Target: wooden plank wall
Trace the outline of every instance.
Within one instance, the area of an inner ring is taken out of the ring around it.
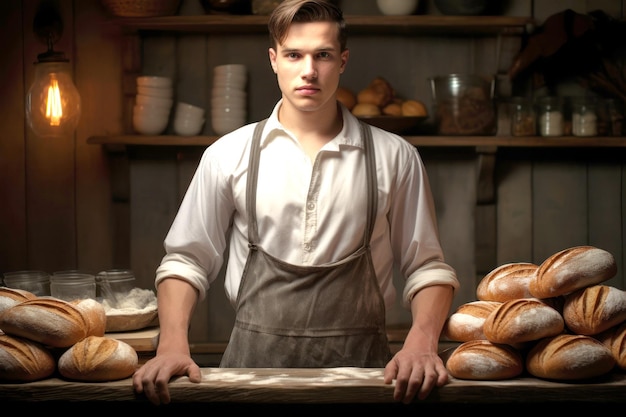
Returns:
[[[52,144],[33,137],[24,124],[23,97],[33,75],[32,62],[43,49],[30,30],[38,0],[11,0],[0,2],[0,33],[12,42],[3,42],[0,48],[9,65],[1,66],[0,135],[0,272],[21,269],[43,269],[49,271],[70,268],[99,270],[117,267],[132,268],[141,287],[153,288],[154,272],[163,254],[162,242],[197,164],[202,149],[169,147],[135,148],[113,152],[86,143],[87,136],[129,132],[130,121],[121,103],[132,103],[136,74],[171,75],[176,81],[176,99],[209,108],[213,66],[226,63],[245,63],[249,69],[249,122],[267,116],[279,95],[267,58],[267,37],[254,35],[207,37],[199,35],[149,35],[141,45],[134,37],[122,36],[117,27],[106,23],[108,17],[97,0],[59,0],[67,31],[58,47],[71,57],[74,66],[76,83],[83,97],[83,117],[75,136]],[[441,239],[448,261],[456,268],[463,285],[455,300],[455,306],[474,299],[475,283],[492,268],[505,262],[530,261],[538,263],[560,249],[579,244],[590,244],[605,248],[615,254],[620,269],[611,284],[625,289],[626,186],[623,153],[610,150],[499,149],[495,156],[494,200],[476,205],[480,155],[473,149],[421,149],[421,153],[427,168],[436,204]],[[496,39],[424,36],[413,39],[391,36],[360,36],[350,40],[351,60],[342,83],[357,92],[378,75],[386,77],[402,95],[430,101],[428,77],[453,72],[501,73],[515,50],[515,39],[506,41],[498,62]],[[196,312],[191,330],[192,342],[227,340],[234,315],[225,298],[220,277]],[[615,16],[623,16],[622,1],[559,0],[552,2],[513,0],[507,12],[527,16],[532,9],[539,21],[568,7],[582,13],[600,8]],[[346,13],[375,13],[375,0],[343,1]],[[409,314],[396,304],[387,316],[390,324],[408,324]],[[183,0],[182,14],[203,14],[199,1]],[[210,112],[203,132],[211,135]]]

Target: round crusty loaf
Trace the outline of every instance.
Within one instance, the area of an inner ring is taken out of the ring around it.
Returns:
[[[592,337],[583,335],[562,334],[541,340],[530,349],[526,357],[526,368],[529,373],[538,378],[554,380],[578,380],[598,377],[611,371],[616,363],[611,351],[601,342]]]
[[[123,379],[131,376],[137,368],[138,358],[136,351],[129,345],[122,341],[106,337],[88,336],[65,351],[59,359],[58,364],[59,374],[68,379],[91,382],[109,381]]]
[[[610,286],[604,285],[595,285],[582,289],[578,290],[565,296],[565,301],[563,309],[563,315],[566,326],[574,333],[585,335],[594,335],[602,332],[626,320],[626,291]]]
[[[0,287],[0,313],[13,306],[21,302],[37,298],[36,295],[28,291],[21,289],[17,289],[6,287]]]
[[[486,340],[473,340],[461,344],[451,353],[446,362],[446,367],[451,375],[456,378],[470,380],[498,380],[514,378],[522,373],[524,369],[524,362],[521,353],[516,349],[510,346],[494,344]]]
[[[444,324],[442,332],[442,338],[451,341],[464,342],[486,338],[483,332],[483,325],[487,316],[501,304],[500,302],[486,301],[479,300],[460,305]]]
[[[484,276],[477,286],[476,295],[479,300],[503,302],[515,299],[528,298],[532,297],[529,290],[529,283],[539,265],[526,262],[519,262],[500,265]]]
[[[104,336],[107,322],[106,312],[104,306],[99,302],[90,298],[80,299],[72,301],[72,302],[83,315],[87,324],[86,336]]]
[[[526,342],[538,340],[542,338],[556,335],[564,331],[564,320],[560,313],[553,308],[539,300],[528,298],[507,301],[494,310],[486,319],[483,326],[483,331],[487,339],[493,343],[516,345]]]
[[[56,369],[56,361],[51,352],[42,345],[36,342],[18,337],[11,336],[0,332],[0,380],[12,382],[29,382],[44,379],[52,375]]]
[[[82,339],[86,336],[87,324],[81,312],[71,303],[56,298],[38,298],[22,302],[6,310],[0,314],[0,328],[7,334],[26,338],[41,343],[46,346],[61,348],[68,347]]]
[[[618,325],[613,327],[594,337],[601,341],[604,345],[608,347],[616,361],[617,366],[622,370],[626,370],[626,321]]]
[[[605,250],[591,246],[578,246],[563,250],[550,256],[539,266],[529,284],[529,291],[535,298],[547,298],[561,296],[582,288],[597,284],[612,278],[617,272],[616,262],[612,254]]]

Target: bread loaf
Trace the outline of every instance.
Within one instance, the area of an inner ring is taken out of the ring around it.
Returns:
[[[451,353],[446,362],[446,367],[451,375],[456,378],[470,380],[498,380],[514,378],[522,373],[524,369],[523,357],[519,351],[511,346],[494,344],[486,340],[473,340],[461,344]]]
[[[487,317],[483,326],[483,331],[487,339],[493,343],[516,345],[559,334],[564,331],[564,320],[560,313],[548,305],[536,299],[529,298],[506,301],[499,306]]]
[[[442,332],[442,338],[447,340],[459,342],[464,342],[486,338],[483,332],[483,325],[487,316],[501,304],[500,302],[486,301],[479,300],[460,305],[444,324]]]
[[[484,276],[477,286],[476,295],[479,300],[504,302],[509,300],[532,297],[529,290],[529,285],[530,281],[533,277],[538,265],[531,263],[523,262],[500,265]]]
[[[529,373],[538,378],[554,380],[578,380],[592,378],[606,374],[612,370],[616,362],[610,350],[601,342],[589,336],[568,334],[562,334],[540,340],[530,349],[526,357],[526,368]]]
[[[106,327],[107,316],[104,306],[99,302],[90,298],[80,299],[70,302],[75,305],[82,314],[85,319],[87,325],[86,336],[104,336]]]
[[[539,266],[529,284],[529,290],[533,297],[542,298],[549,298],[567,294],[576,290],[597,284],[612,278],[617,272],[617,267],[613,255],[605,250],[591,246],[578,246],[563,250],[549,257]]]
[[[46,346],[61,348],[68,347],[82,339],[86,336],[87,324],[82,314],[75,306],[68,302],[59,299],[39,297],[35,299],[28,300],[13,306],[0,314],[0,328],[7,334],[26,338],[41,343]]]
[[[565,301],[563,309],[563,315],[566,325],[573,333],[585,335],[594,335],[602,332],[626,320],[626,292],[617,288],[605,285],[595,285],[582,289],[578,290],[565,296]]]
[[[36,342],[18,337],[11,336],[0,332],[0,380],[11,382],[29,382],[44,379],[52,375],[56,369],[56,361],[52,354],[47,348]]]
[[[59,359],[58,364],[59,373],[65,378],[75,380],[93,382],[109,381],[122,379],[132,376],[138,365],[138,357],[136,351],[129,345],[122,341],[106,337],[89,336],[75,344],[63,353]]]
[[[594,337],[601,341],[604,345],[608,347],[616,361],[616,365],[622,370],[626,370],[626,321],[618,325],[613,327]]]
[[[35,294],[25,290],[6,287],[0,287],[0,313],[9,308],[21,302],[31,299],[38,298]]]

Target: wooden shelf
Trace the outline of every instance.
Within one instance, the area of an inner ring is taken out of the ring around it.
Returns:
[[[518,34],[534,29],[534,20],[530,17],[500,16],[445,16],[423,15],[399,16],[365,15],[345,15],[346,23],[350,33],[371,34],[413,34],[444,33],[449,34],[484,35],[497,33],[504,34]],[[129,31],[154,31],[185,32],[222,34],[263,33],[267,32],[268,16],[248,15],[194,15],[192,16],[173,16],[149,18],[118,18],[108,21]]]
[[[406,141],[416,146],[429,147],[543,147],[596,148],[600,147],[607,148],[617,148],[626,147],[626,137],[575,137],[571,136],[557,137],[535,137],[493,136],[405,136]],[[157,136],[139,135],[121,135],[117,136],[94,136],[87,139],[87,144],[119,146],[208,146],[214,143],[219,137],[215,136],[193,136],[189,137],[172,135]]]

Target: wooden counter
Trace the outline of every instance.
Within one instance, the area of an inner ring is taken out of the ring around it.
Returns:
[[[236,369],[202,368],[203,381],[197,384],[189,382],[187,377],[178,378],[170,383],[172,403],[166,406],[155,407],[143,397],[134,395],[130,379],[103,383],[82,383],[53,378],[30,383],[14,384],[0,384],[0,396],[4,407],[10,403],[18,404],[22,410],[50,410],[55,407],[98,410],[117,409],[157,412],[176,408],[205,407],[242,411],[246,409],[293,412],[293,407],[321,410],[388,410],[397,413],[422,410],[467,410],[473,407],[483,410],[496,410],[505,407],[530,410],[549,405],[558,405],[560,411],[570,408],[578,411],[587,407],[594,410],[613,407],[618,403],[626,404],[626,373],[617,371],[598,380],[566,383],[546,381],[528,377],[499,381],[467,381],[452,378],[449,384],[436,390],[424,401],[416,401],[410,405],[394,403],[392,399],[393,385],[385,385],[382,381],[383,369],[359,368],[301,369]]]

